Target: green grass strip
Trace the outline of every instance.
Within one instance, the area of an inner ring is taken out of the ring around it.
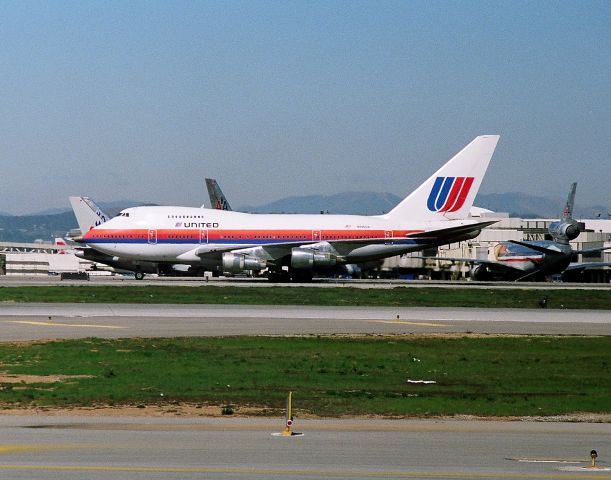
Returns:
[[[24,344],[0,344],[0,370],[12,374],[45,375],[90,375],[90,378],[70,378],[54,383],[0,383],[0,404],[17,406],[70,406],[144,404],[165,404],[171,401],[213,405],[256,406],[279,410],[283,408],[287,392],[293,390],[298,411],[324,416],[377,414],[394,416],[471,414],[488,416],[507,415],[551,415],[576,412],[611,412],[611,337],[376,337],[372,338],[260,337],[139,339],[104,340],[92,339]],[[411,384],[408,380],[433,380],[435,384]]]
[[[538,308],[538,302],[544,297],[548,297],[548,308],[593,309],[611,309],[611,290],[552,289],[548,290],[514,289],[424,288],[398,287],[390,289],[365,289],[344,287],[332,288],[300,287],[229,287],[203,286],[195,287],[167,286],[38,286],[34,287],[0,287],[0,302],[54,302],[108,303],[215,304],[281,305],[383,306],[480,307],[515,308]]]

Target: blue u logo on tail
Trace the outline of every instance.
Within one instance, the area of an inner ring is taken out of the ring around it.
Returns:
[[[437,212],[454,212],[460,209],[464,204],[473,183],[475,177],[437,177],[434,184],[427,201],[427,206],[430,211]]]

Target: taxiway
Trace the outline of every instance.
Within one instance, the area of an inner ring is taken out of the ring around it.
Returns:
[[[177,418],[12,416],[3,415],[0,419],[0,473],[4,478],[33,480],[38,479],[187,479],[196,478],[219,479],[319,479],[340,478],[363,479],[377,478],[396,479],[611,479],[611,471],[587,469],[590,449],[596,448],[600,453],[611,451],[611,424],[477,421],[367,420],[297,420],[295,429],[304,433],[304,437],[280,438],[270,435],[282,428],[282,419],[213,418]],[[607,466],[601,456],[601,468]]]
[[[464,308],[329,307],[277,306],[180,305],[128,304],[21,304],[0,304],[0,321],[3,341],[20,341],[65,338],[81,338],[93,336],[105,338],[140,337],[203,336],[266,335],[402,334],[423,333],[538,334],[569,335],[611,335],[611,312],[602,310],[492,309]]]

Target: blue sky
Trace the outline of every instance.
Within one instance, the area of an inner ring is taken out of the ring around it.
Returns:
[[[466,2],[428,1],[252,1],[242,2],[9,1],[0,3],[0,164],[2,168],[0,211],[27,213],[68,205],[67,195],[87,194],[100,201],[128,199],[168,204],[199,205],[207,200],[203,177],[216,177],[233,205],[260,204],[288,195],[329,194],[351,190],[371,190],[405,195],[478,134],[501,134],[501,141],[481,190],[484,194],[517,191],[565,198],[570,182],[579,182],[577,202],[611,205],[611,2],[486,1]]]

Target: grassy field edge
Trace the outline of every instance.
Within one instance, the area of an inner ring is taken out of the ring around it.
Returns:
[[[601,414],[611,413],[611,337],[478,337],[459,335],[448,337],[374,337],[368,338],[262,337],[132,339],[111,340],[93,339],[0,345],[0,404],[25,407],[132,406],[177,408],[181,405],[228,406],[235,411],[248,410],[264,415],[277,414],[282,410],[288,390],[294,391],[302,413],[318,416],[368,415],[396,417],[418,417],[468,415],[498,417],[566,415],[581,412]]]
[[[0,302],[93,303],[183,304],[291,305],[346,306],[430,307],[532,308],[539,308],[541,300],[546,299],[547,309],[590,309],[611,310],[611,290],[558,289],[540,290],[511,288],[507,289],[425,288],[398,287],[386,289],[367,289],[346,287],[328,288],[302,287],[231,287],[201,286],[197,287],[163,286],[37,286],[33,287],[0,287]]]

